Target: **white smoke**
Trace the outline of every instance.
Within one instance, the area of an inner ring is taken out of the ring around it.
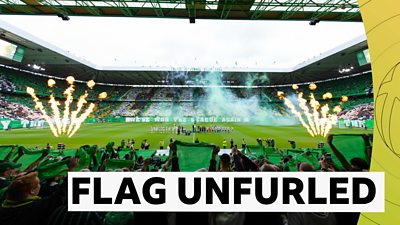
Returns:
[[[296,124],[296,121],[292,117],[288,117],[281,115],[275,105],[269,104],[264,104],[261,107],[260,94],[253,95],[246,98],[239,98],[234,92],[246,91],[246,89],[242,89],[224,88],[223,78],[223,74],[220,72],[209,72],[200,74],[196,77],[199,84],[202,84],[206,80],[208,87],[204,87],[205,96],[201,96],[197,104],[199,108],[204,110],[207,115],[249,118],[252,123],[271,125],[287,125]],[[248,82],[253,82],[258,79],[250,76]],[[263,77],[264,81],[267,81],[266,73]]]

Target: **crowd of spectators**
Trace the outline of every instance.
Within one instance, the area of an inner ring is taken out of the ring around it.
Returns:
[[[141,116],[154,116],[165,117],[173,115],[184,117],[219,116],[234,116],[238,113],[231,110],[221,110],[217,106],[211,107],[200,101],[206,94],[202,88],[131,88],[115,86],[98,86],[90,92],[89,99],[95,97],[99,92],[106,91],[110,95],[104,102],[112,102],[112,104],[99,104],[96,109],[100,113],[94,113],[97,117],[114,116],[130,117]],[[367,105],[362,104],[372,102],[371,94],[372,92],[372,82],[370,74],[365,75],[331,81],[327,82],[317,83],[318,88],[314,92],[316,97],[319,98],[326,92],[331,92],[337,98],[332,100],[328,103],[333,106],[339,104],[341,95],[349,95],[349,101],[342,104],[344,111],[341,113],[340,118],[347,119],[366,119],[373,118],[373,111],[371,104]],[[32,75],[28,75],[22,72],[5,69],[0,70],[0,92],[10,95],[6,92],[18,92],[19,95],[14,94],[7,97],[9,103],[17,103],[9,107],[14,108],[18,105],[25,105],[33,109],[32,101],[25,101],[28,96],[25,92],[26,86],[31,86],[35,89],[37,94],[47,96],[50,94],[47,84],[47,78]],[[276,96],[276,91],[279,90],[289,94],[294,92],[290,86],[286,87],[257,89],[241,88],[235,88],[231,89],[232,93],[239,99],[250,99],[255,98],[259,99],[257,106],[251,105],[251,114],[242,117],[249,117],[253,115],[264,115],[268,109],[269,114],[276,113],[276,116],[287,114],[288,110]],[[63,98],[62,92],[67,86],[66,82],[61,80],[56,80],[57,84],[52,90],[56,97]],[[87,89],[85,85],[81,83],[76,83],[76,89],[74,95],[75,99]],[[299,90],[304,91],[306,97],[310,91],[307,85],[299,85]],[[10,118],[10,111],[7,115],[2,115]]]
[[[191,102],[183,102],[179,104],[179,114],[180,116],[189,117],[198,116],[198,114],[193,106],[193,103]]]
[[[192,101],[193,99],[193,92],[192,88],[184,88],[186,89],[181,89],[181,91],[179,95],[179,99],[181,100],[188,101]]]
[[[132,117],[137,116],[140,112],[141,108],[137,102],[136,103],[136,99],[137,101],[139,96],[148,95],[150,90],[149,89],[139,88],[130,88],[124,95],[120,97],[120,100],[124,101],[117,108],[113,109],[110,115],[115,116]]]
[[[374,107],[373,103],[368,103],[364,104],[358,105],[351,109],[342,111],[338,117],[339,119],[350,120],[370,120],[374,118]]]
[[[359,213],[324,213],[246,212],[157,212],[73,212],[67,210],[67,178],[61,175],[51,178],[40,179],[35,169],[41,162],[50,158],[54,161],[65,161],[69,171],[76,171],[80,159],[76,157],[55,157],[48,155],[50,150],[43,151],[39,158],[25,169],[20,171],[21,164],[17,162],[24,154],[23,150],[13,147],[9,153],[0,163],[0,187],[2,191],[0,213],[0,221],[5,224],[12,225],[38,224],[77,225],[96,225],[117,224],[124,225],[133,224],[137,225],[158,224],[178,225],[182,224],[217,225],[252,225],[264,222],[274,225],[338,225],[342,224],[353,225],[357,224]],[[90,153],[91,160],[88,165],[81,170],[82,172],[101,171],[127,172],[129,171],[144,172],[148,171],[157,172],[169,171],[174,172],[180,171],[180,162],[177,145],[172,140],[169,146],[170,156],[166,159],[158,159],[154,152],[148,159],[137,155],[137,150],[132,149],[120,158],[120,151],[125,142],[124,140],[119,148],[109,145],[104,149],[99,149],[96,145]],[[221,148],[217,146],[210,151],[211,155],[208,168],[199,168],[198,171],[207,172],[275,172],[286,171],[285,162],[289,160],[289,156],[283,158],[280,164],[272,164],[268,158],[260,159],[252,159],[240,151],[233,145],[230,153],[219,154]],[[327,140],[328,144],[340,162],[344,171],[369,171],[369,162],[359,158],[346,159],[333,143],[333,136],[329,135]],[[299,172],[311,172],[315,171],[326,172],[340,171],[338,166],[328,158],[328,154],[323,153],[319,159],[319,169],[306,162],[298,162],[295,169]],[[119,159],[128,160],[132,163],[128,166],[116,169],[107,169],[107,162],[112,159]],[[369,135],[363,135],[366,155],[371,156],[372,150]],[[133,142],[129,139],[128,146]],[[146,144],[146,139],[141,144]],[[16,157],[11,159],[12,154]],[[97,155],[101,156],[99,161]]]
[[[173,88],[157,88],[152,98],[152,100],[165,101],[172,101],[173,98],[175,94],[175,92]]]
[[[143,116],[163,116],[167,117],[172,115],[173,111],[174,104],[171,102],[154,102],[150,104],[145,112],[142,113]]]
[[[15,85],[13,83],[6,79],[6,77],[4,75],[0,74],[0,91],[5,92],[14,92],[15,90]]]
[[[7,101],[4,96],[3,97],[0,93],[0,118],[15,120],[40,120],[41,118],[41,114],[36,111],[35,111],[24,105]]]

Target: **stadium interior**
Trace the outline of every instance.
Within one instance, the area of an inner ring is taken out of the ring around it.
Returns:
[[[257,171],[265,172],[310,171],[334,172],[339,171],[369,171],[374,120],[373,84],[366,37],[361,36],[301,63],[292,68],[281,70],[265,70],[248,68],[199,68],[147,67],[123,68],[95,65],[24,31],[4,21],[0,21],[0,40],[23,49],[23,56],[0,57],[0,186],[0,219],[8,224],[28,224],[22,213],[38,213],[31,224],[188,224],[252,224],[267,220],[269,224],[283,225],[318,224],[356,224],[360,213],[303,214],[299,213],[219,213],[103,212],[68,212],[65,200],[66,184],[62,183],[68,171],[111,171],[115,172],[170,171]],[[304,6],[297,1],[207,1],[188,4],[184,1],[121,1],[123,5],[100,5],[107,1],[83,1],[79,4],[74,1],[48,1],[39,4],[27,2],[0,4],[3,14],[57,15],[66,22],[75,16],[113,16],[136,17],[184,18],[195,24],[196,19],[271,20],[309,20],[312,27],[322,21],[343,21],[362,22],[356,1],[308,1]],[[19,184],[33,180],[39,177],[42,188],[27,198],[19,195],[26,190]],[[80,112],[82,116],[65,120],[65,126],[76,131],[61,132],[64,121],[57,113]],[[51,204],[45,206],[33,204],[49,200]],[[93,112],[85,108],[93,102]],[[90,79],[96,83],[94,88],[89,86]],[[133,3],[143,3],[141,8]],[[68,94],[69,87],[74,90]]]
[[[331,104],[340,103],[340,97],[344,95],[349,97],[349,101],[344,103],[340,118],[345,119],[372,119],[373,115],[372,96],[373,92],[370,64],[358,66],[356,54],[368,48],[365,38],[358,38],[325,54],[321,57],[307,61],[299,65],[292,72],[229,72],[207,71],[180,71],[173,70],[159,71],[122,71],[96,70],[83,63],[76,61],[67,54],[63,55],[20,36],[0,28],[1,36],[14,43],[27,46],[23,63],[9,62],[5,59],[0,59],[2,66],[0,72],[0,88],[3,104],[7,104],[1,116],[13,119],[20,119],[29,115],[36,119],[40,117],[39,113],[34,113],[34,104],[26,90],[27,85],[34,88],[39,96],[48,98],[51,94],[45,85],[48,79],[54,77],[59,83],[68,76],[76,74],[81,83],[76,83],[75,100],[85,91],[85,82],[93,78],[98,83],[96,89],[91,91],[90,95],[96,96],[107,89],[109,97],[101,101],[92,117],[103,119],[112,117],[163,116],[179,115],[185,117],[208,116],[233,116],[237,112],[229,111],[211,111],[202,105],[204,101],[213,100],[206,98],[210,86],[219,86],[233,95],[232,101],[239,101],[256,97],[261,107],[276,108],[277,113],[285,113],[283,102],[277,98],[277,91],[282,91],[286,93],[296,93],[292,88],[292,84],[299,84],[300,89],[304,89],[305,96],[309,94],[307,85],[313,82],[318,85],[318,89],[314,92],[317,99],[322,100],[323,93],[330,92],[334,93]],[[56,98],[63,99],[62,90],[67,87],[67,83],[59,84],[52,90]],[[30,68],[33,64],[46,65],[46,73]],[[348,67],[352,67],[351,72],[340,73],[339,69]],[[214,73],[217,79],[210,79],[208,73]],[[12,110],[15,106],[22,110]],[[272,104],[277,107],[268,107]],[[258,113],[254,111],[253,116]]]

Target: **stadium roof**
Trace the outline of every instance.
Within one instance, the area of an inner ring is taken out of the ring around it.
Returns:
[[[185,78],[194,78],[199,72],[192,69],[167,67],[163,68],[155,66],[151,67],[105,67],[94,64],[30,34],[7,23],[0,23],[0,38],[25,47],[26,49],[24,58],[22,63],[0,58],[0,63],[22,69],[37,72],[26,65],[31,64],[43,65],[46,71],[39,71],[45,74],[60,77],[66,77],[73,74],[77,79],[84,80],[95,79],[96,82],[116,84],[153,84],[157,85],[164,84],[187,84],[181,78],[171,75],[189,70],[191,72],[185,72]],[[223,68],[224,72],[224,80],[232,82],[231,85],[244,85],[247,73],[255,76],[260,75],[268,74],[268,85],[297,83],[315,81],[339,77],[347,74],[338,73],[338,69],[353,66],[354,68],[350,73],[358,73],[368,71],[372,68],[368,64],[360,67],[355,54],[360,51],[368,48],[365,36],[361,36],[334,48],[314,58],[305,61],[291,68],[275,69],[254,69],[235,67],[237,68]],[[267,85],[264,83],[258,84],[255,81],[255,85]]]
[[[309,20],[316,19],[330,21],[362,21],[358,5],[356,0],[225,0],[135,0],[137,1],[129,0],[107,1],[93,0],[89,1],[85,0],[0,0],[0,6],[1,14],[26,15],[53,15],[57,14],[87,16],[108,16],[141,17],[176,18],[217,19],[262,20]]]

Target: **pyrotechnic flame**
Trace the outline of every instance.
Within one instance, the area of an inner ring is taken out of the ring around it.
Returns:
[[[284,102],[295,116],[298,118],[302,125],[306,128],[310,135],[314,137],[314,133],[313,132],[307,124],[302,117],[301,113],[297,111],[295,106],[294,105],[290,100],[286,98],[283,95],[281,96],[284,101]]]
[[[313,83],[312,82],[309,86],[310,91],[311,90],[315,90],[317,87],[317,85]]]
[[[324,135],[329,126],[329,121],[327,117],[328,111],[329,113],[329,108],[328,104],[325,104],[325,105],[321,107],[321,113],[322,117],[320,121],[320,127],[321,127],[320,131],[320,135],[321,135],[325,136]]]
[[[70,105],[73,101],[73,97],[72,95],[75,89],[74,88],[73,82],[71,83],[68,81],[70,84],[68,88],[63,93],[66,98],[65,102],[64,103],[64,115],[62,121],[62,132],[65,133],[68,125],[68,121],[70,114]]]
[[[343,109],[339,106],[335,106],[333,110],[333,112],[337,113],[338,115],[342,110]]]
[[[346,96],[342,96],[341,99],[342,102],[347,102],[348,101],[348,97]]]
[[[34,89],[30,87],[27,87],[27,93],[30,94],[33,99],[35,103],[35,109],[37,109],[41,111],[43,117],[47,122],[48,123],[50,128],[54,135],[54,136],[58,137],[58,134],[56,129],[53,124],[53,123],[50,118],[47,114],[42,103],[36,95]]]
[[[96,105],[92,103],[91,102],[89,106],[85,111],[80,117],[76,119],[75,126],[71,133],[67,136],[69,137],[72,137],[75,133],[80,127],[82,123],[90,114],[93,110],[95,106]]]
[[[297,111],[296,107],[289,99],[285,97],[283,92],[279,91],[278,90],[277,94],[280,99],[284,100],[285,105],[289,108],[292,113],[298,118],[303,127],[305,127],[308,132],[311,136],[321,136],[326,137],[326,136],[332,128],[334,123],[336,123],[337,119],[337,113],[339,113],[341,109],[340,106],[336,106],[333,110],[336,114],[329,114],[329,107],[327,103],[321,107],[320,103],[316,100],[313,93],[310,94],[309,99],[309,103],[307,106],[307,100],[303,98],[303,93],[301,92],[297,94],[298,106],[302,111],[302,112]],[[324,99],[328,98],[332,98],[332,94],[327,92],[324,96]]]
[[[26,91],[28,91],[26,92],[32,96],[32,98],[37,99],[37,98],[34,92],[34,89],[30,87],[27,87]]]
[[[312,131],[314,134],[317,133],[317,129],[313,120],[312,119],[312,115],[309,110],[309,107],[307,105],[307,99],[306,101],[303,97],[303,93],[301,91],[298,95],[299,106],[303,111],[304,115],[306,116],[309,122],[310,128],[311,126]]]
[[[77,104],[77,109],[71,113],[71,119],[69,128],[67,132],[67,134],[71,134],[71,132],[74,126],[76,126],[76,119],[78,114],[81,110],[84,105],[85,104],[87,103],[86,99],[88,95],[87,91],[85,91],[85,94],[80,96],[79,100]]]
[[[74,83],[75,79],[73,76],[68,76],[66,79],[66,80],[68,83],[68,84],[72,85]]]
[[[300,87],[296,84],[293,84],[292,87],[293,90],[296,90]]]
[[[333,97],[331,93],[329,92],[328,92],[324,94],[323,97],[324,100],[329,99],[331,99]]]
[[[50,88],[54,86],[56,84],[55,80],[51,79],[49,79],[48,82],[48,87],[50,87]]]
[[[75,80],[72,76],[66,78],[69,85],[67,89],[63,93],[66,98],[64,105],[63,117],[61,118],[60,110],[59,108],[60,102],[55,100],[53,94],[50,95],[50,99],[48,102],[52,110],[53,118],[50,118],[45,109],[42,103],[36,95],[34,88],[27,87],[27,93],[31,95],[35,104],[35,108],[41,111],[43,117],[47,122],[53,134],[57,137],[64,134],[71,138],[79,129],[81,125],[94,109],[96,104],[90,103],[89,107],[78,117],[78,115],[81,111],[84,106],[87,102],[86,99],[88,96],[88,91],[86,90],[84,94],[80,96],[76,106],[76,110],[70,113],[70,107],[73,102],[73,97],[72,95],[75,90],[73,84]],[[93,80],[87,82],[87,86],[91,89],[94,87],[95,83]],[[52,88],[55,84],[55,81],[49,78],[48,82],[48,86]],[[106,98],[108,93],[104,92],[99,95],[99,98]],[[70,121],[69,128],[68,125],[68,121]]]
[[[320,104],[315,98],[313,93],[311,93],[310,96],[310,105],[312,108],[313,113],[314,121],[316,125],[317,134],[320,134],[321,130],[320,128],[319,113],[318,111]]]
[[[94,85],[95,87],[95,82],[92,80],[91,80],[87,82],[87,86],[91,89],[93,89]]]
[[[49,103],[52,109],[54,117],[55,122],[57,129],[58,134],[62,134],[62,124],[60,116],[60,112],[58,106],[60,105],[59,101],[56,101],[53,95],[51,93]]]
[[[103,99],[107,97],[107,93],[105,92],[101,92],[103,93],[100,93],[98,97],[99,99]]]

